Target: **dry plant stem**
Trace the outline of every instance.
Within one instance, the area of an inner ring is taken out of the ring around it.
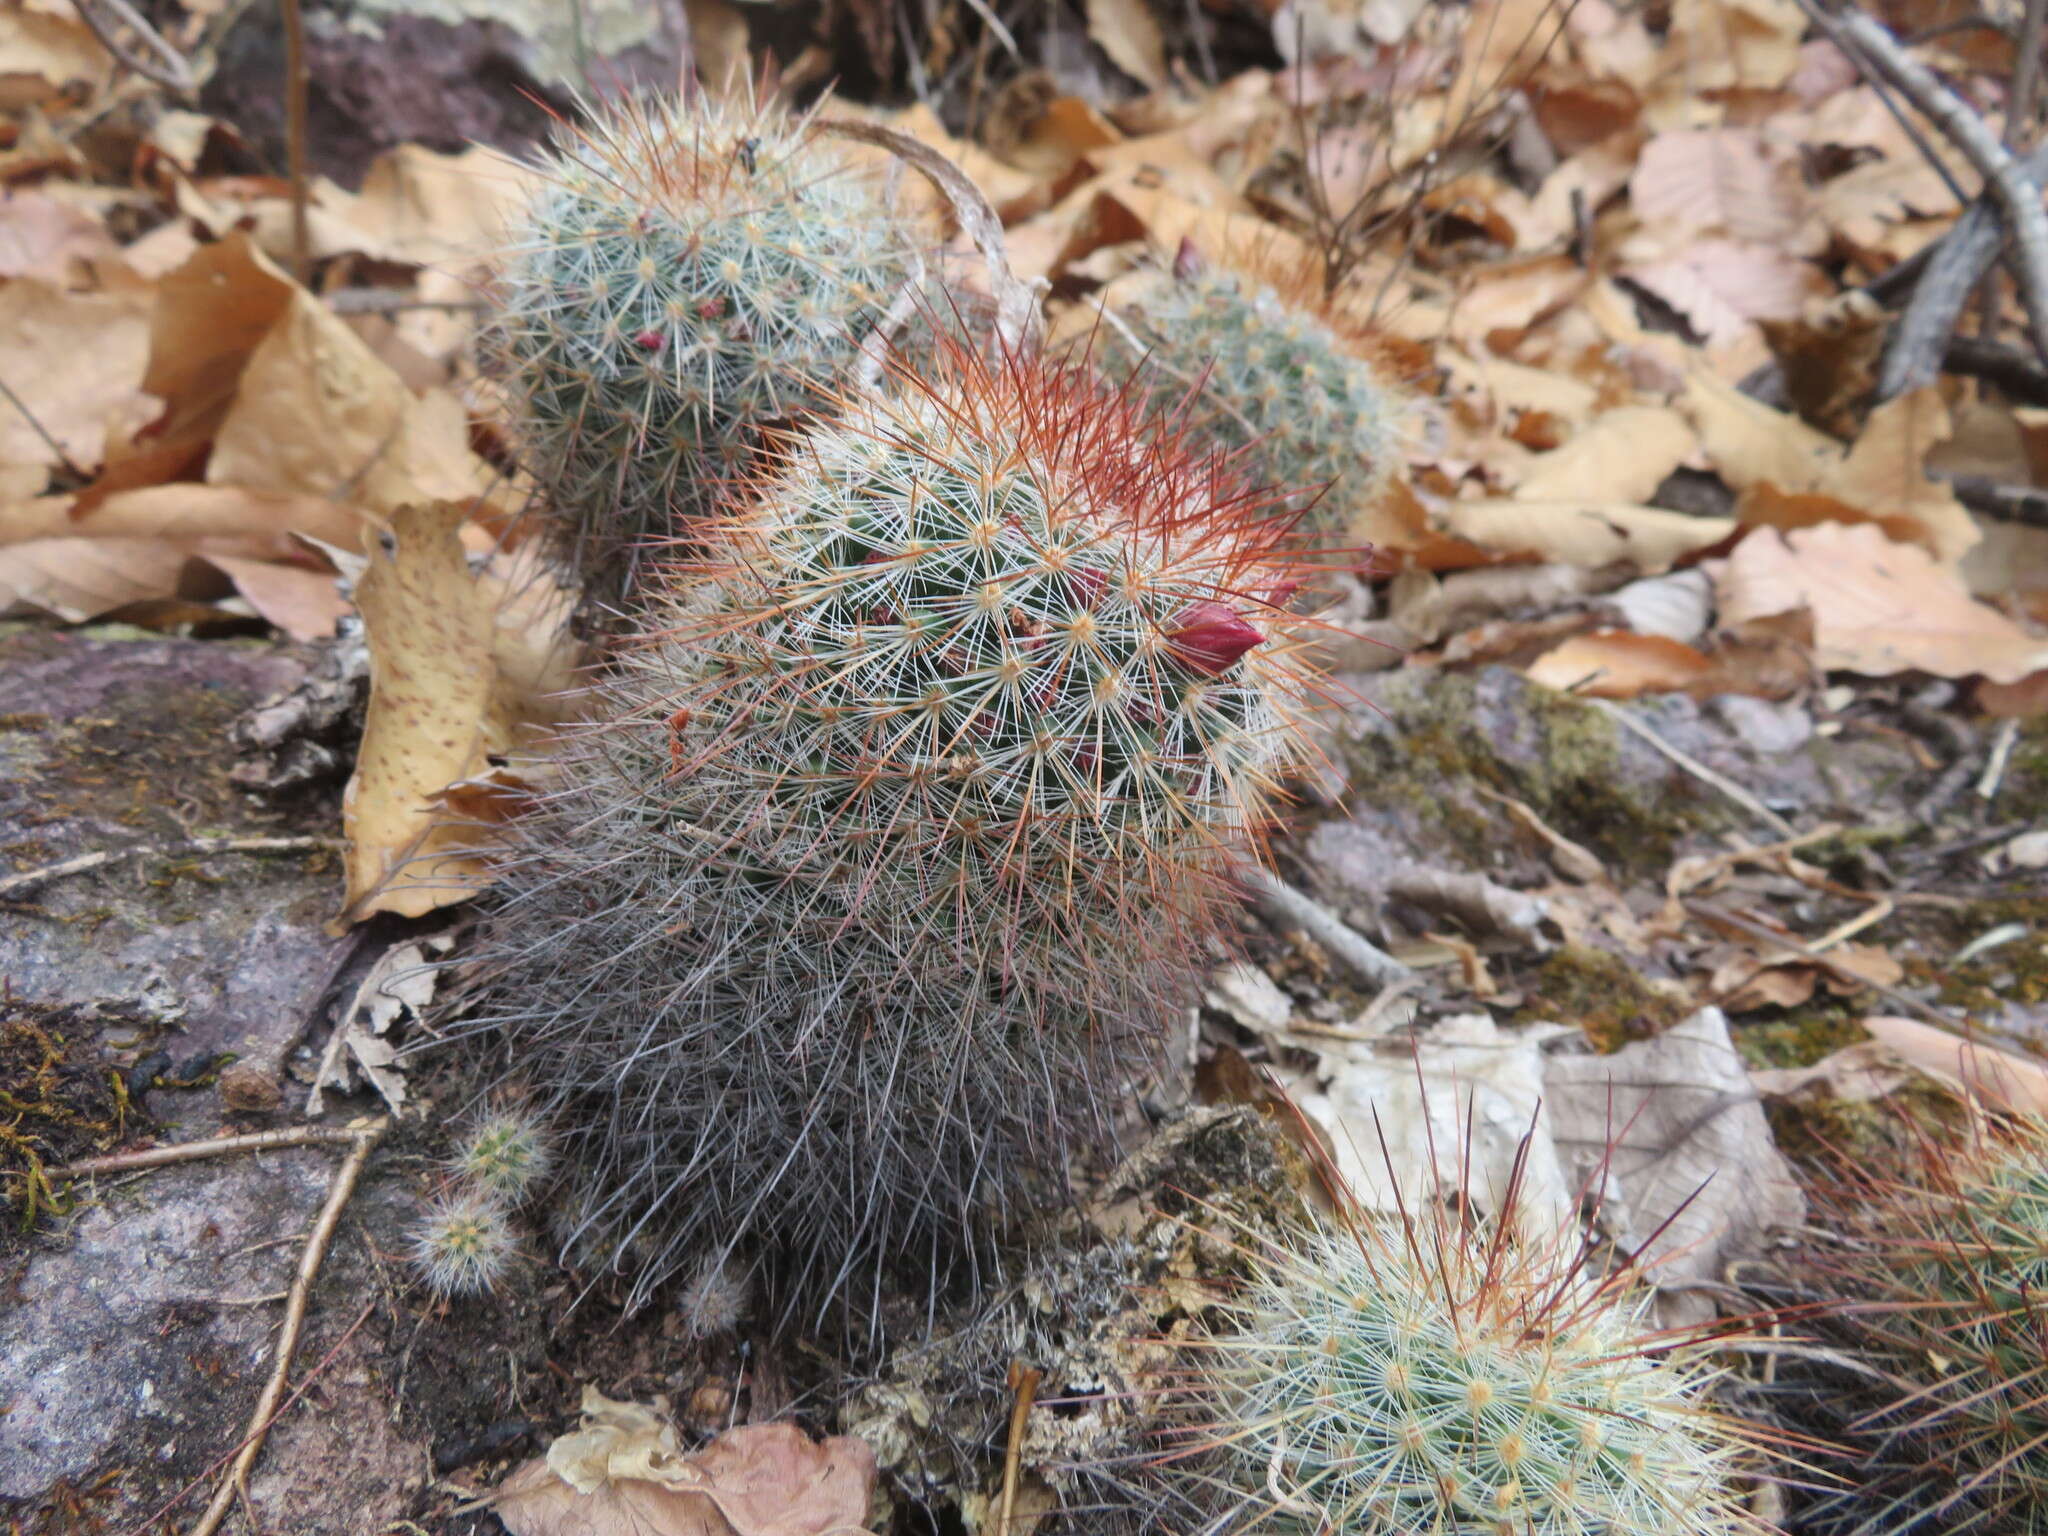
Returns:
[[[303,287],[310,275],[310,241],[308,225],[306,157],[307,115],[307,74],[302,0],[280,0],[285,39],[285,106],[288,167],[292,214],[292,248],[293,276]]]
[[[316,836],[280,837],[246,837],[195,839],[180,843],[134,846],[81,855],[69,860],[0,878],[0,900],[50,880],[85,873],[133,856],[160,857],[183,857],[230,853],[299,852],[343,848],[343,839]]]
[[[189,64],[127,0],[76,0],[75,9],[79,18],[111,56],[134,73],[181,96],[190,96],[197,85]],[[128,27],[155,57],[156,63],[139,56],[117,38],[104,13],[110,13],[116,24]]]
[[[2014,403],[2048,407],[2048,371],[2018,348],[1977,338],[1956,336],[1949,341],[1940,365],[1948,372],[1973,377],[1995,386]],[[2043,172],[2048,174],[2048,156],[2044,156]],[[1931,371],[1925,381],[1932,381]]]
[[[1041,1372],[1014,1361],[1010,1371],[1010,1383],[1016,1396],[1008,1429],[997,1536],[1011,1536],[1021,1464],[1021,1449]]]
[[[2020,721],[2016,718],[2007,718],[1997,728],[1985,770],[1975,789],[1977,797],[1988,804],[1996,797],[2018,736]]]
[[[72,1178],[137,1171],[239,1152],[322,1144],[357,1143],[367,1132],[362,1128],[300,1126],[262,1132],[214,1138],[98,1157],[46,1171],[49,1178]]]
[[[1635,734],[1686,771],[1719,791],[1783,838],[1791,838],[1797,835],[1791,824],[1764,805],[1746,790],[1661,738],[1646,725],[1609,701],[1589,698],[1586,703],[1602,710],[1613,720]]]
[[[1805,942],[1704,902],[1688,899],[1681,902],[1687,911],[1707,922],[1736,930],[1752,940],[1809,960],[1840,980],[1859,987],[1868,987],[1893,1004],[1967,1040],[1970,1032],[1970,1024],[1888,985],[1875,982],[1847,968]]]
[[[2048,214],[2041,206],[2040,187],[1966,102],[1943,84],[1926,67],[1910,57],[1888,30],[1867,14],[1853,11],[1835,20],[1832,27],[1949,136],[1982,176],[2016,245],[2009,262],[2019,288],[2036,349],[2048,360]]]
[[[1324,906],[1265,870],[1257,870],[1247,878],[1254,893],[1271,914],[1287,925],[1299,929],[1355,975],[1375,987],[1387,987],[1413,977],[1410,968],[1376,946]]]
[[[326,1202],[308,1238],[287,1299],[287,1307],[276,1346],[274,1367],[251,1417],[248,1435],[226,1478],[189,1536],[213,1536],[237,1495],[247,1499],[247,1475],[261,1451],[287,1385],[291,1364],[305,1319],[311,1291],[342,1212],[371,1153],[389,1124],[381,1119],[354,1133],[354,1147],[335,1173]]]
[[[1958,500],[1969,509],[1996,520],[2039,528],[2048,528],[2048,491],[2036,487],[2000,483],[1986,476],[1965,474],[1945,475],[1937,473],[1934,477],[1945,482]]]

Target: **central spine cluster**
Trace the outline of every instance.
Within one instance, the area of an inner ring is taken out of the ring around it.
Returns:
[[[743,511],[702,530],[700,556],[662,576],[648,614],[655,631],[624,661],[560,796],[538,822],[499,925],[484,1024],[504,1028],[525,1072],[551,1096],[578,1185],[572,1235],[636,1274],[640,1293],[711,1251],[766,1248],[785,1304],[872,1306],[885,1271],[942,1270],[1058,1186],[1076,1144],[1105,1130],[1113,1103],[1154,1054],[1193,988],[1233,870],[1251,853],[1279,779],[1302,754],[1301,720],[1313,683],[1288,601],[1302,574],[1264,497],[1076,372],[1014,355],[988,364],[964,346],[942,345],[929,376],[844,402],[843,418],[783,447]]]

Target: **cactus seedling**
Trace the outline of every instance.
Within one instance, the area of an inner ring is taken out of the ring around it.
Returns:
[[[1848,1318],[1911,1389],[1855,1426],[1879,1445],[1888,1468],[1918,1463],[1917,1486],[1898,1501],[1914,1514],[1886,1513],[1884,1531],[1991,1531],[2027,1536],[2048,1532],[2048,1122],[2032,1117],[2000,1127],[1980,1126],[1962,1145],[1924,1142],[1915,1177],[1874,1188],[1861,1178],[1836,1195],[1844,1230],[1862,1234],[1838,1269],[1858,1304]]]
[[[907,240],[870,177],[802,117],[743,98],[723,103],[701,96],[685,102],[637,99],[561,136],[541,189],[511,244],[496,337],[566,554],[602,598],[625,591],[642,543],[684,534],[746,462],[762,429],[806,414],[850,370],[859,346],[911,273]]]
[[[1725,1536],[1754,1530],[1727,1476],[1743,1433],[1707,1407],[1711,1373],[1683,1352],[1661,1358],[1641,1315],[1646,1302],[1519,1250],[1499,1228],[1466,1226],[1460,1216],[1434,1206],[1418,1215],[1321,1224],[1293,1240],[1247,1239],[1253,1277],[1214,1334],[1191,1342],[1196,1425],[1160,1468],[1195,1509],[1230,1512],[1215,1528],[1356,1536]]]
[[[438,1197],[414,1229],[411,1257],[431,1291],[443,1296],[474,1295],[494,1290],[511,1266],[518,1244],[504,1205],[486,1190],[459,1187]]]
[[[1309,525],[1324,539],[1339,544],[1350,538],[1357,518],[1383,495],[1397,468],[1407,404],[1369,338],[1324,313],[1303,282],[1281,271],[1190,270],[1181,262],[1173,274],[1159,273],[1127,307],[1103,326],[1097,344],[1104,361],[1162,410],[1183,400],[1192,427],[1228,447],[1248,449],[1265,480],[1308,490],[1300,504],[1322,490],[1307,514]]]
[[[539,1122],[525,1112],[506,1110],[491,1114],[463,1139],[454,1158],[454,1172],[491,1195],[513,1203],[528,1194],[536,1179],[547,1169],[552,1159]]]
[[[1311,682],[1300,621],[1281,606],[1300,574],[1260,496],[1073,370],[1006,354],[991,363],[942,338],[931,377],[847,402],[845,418],[781,449],[747,510],[705,531],[702,557],[667,575],[653,617],[667,626],[624,661],[556,803],[536,822],[490,946],[494,977],[472,1018],[502,1031],[561,1125],[583,1234],[648,1292],[690,1257],[765,1245],[780,1303],[857,1304],[894,1260],[929,1275],[947,1268],[970,1238],[1059,1188],[1069,1151],[1100,1133],[1111,1105],[1164,1037],[1224,908],[1223,881],[1251,849],[1280,775],[1300,751]]]

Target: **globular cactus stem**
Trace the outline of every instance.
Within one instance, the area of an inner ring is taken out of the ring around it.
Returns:
[[[1181,409],[1195,430],[1230,448],[1246,450],[1263,480],[1302,489],[1297,500],[1313,537],[1334,547],[1357,541],[1361,520],[1384,494],[1399,467],[1410,403],[1374,338],[1332,313],[1309,277],[1251,259],[1245,273],[1183,259],[1169,272],[1157,272],[1109,315],[1094,339],[1095,351],[1112,378],[1137,390],[1155,409]]]
[[[506,1277],[517,1255],[517,1239],[506,1205],[485,1189],[458,1185],[438,1196],[413,1231],[411,1257],[430,1290],[441,1296],[468,1296],[492,1291]]]
[[[1713,1372],[1645,1323],[1645,1298],[1586,1279],[1464,1216],[1435,1207],[1396,1220],[1365,1215],[1319,1224],[1285,1241],[1246,1235],[1251,1278],[1215,1331],[1185,1343],[1191,1377],[1179,1440],[1157,1468],[1181,1507],[1201,1511],[1215,1530],[1280,1532],[1301,1536],[1725,1536],[1760,1532],[1730,1478],[1731,1463],[1749,1436],[1710,1407]]]
[[[1282,606],[1302,574],[1267,498],[1075,371],[1004,351],[994,364],[941,335],[927,375],[843,402],[844,418],[780,449],[746,510],[702,531],[702,557],[667,573],[651,617],[662,629],[624,660],[552,806],[528,827],[528,857],[509,874],[471,1027],[500,1030],[560,1127],[582,1242],[631,1274],[638,1299],[699,1255],[766,1248],[777,1302],[873,1314],[880,1275],[894,1267],[931,1283],[1003,1222],[1060,1193],[1069,1152],[1101,1135],[1115,1102],[1165,1039],[1231,900],[1225,882],[1251,854],[1315,698],[1306,624]]]
[[[514,1203],[527,1195],[552,1161],[546,1135],[536,1118],[523,1110],[500,1110],[484,1118],[461,1142],[454,1159],[454,1172],[462,1179],[503,1200]]]
[[[846,381],[862,344],[913,273],[911,238],[884,201],[877,177],[818,132],[815,122],[741,95],[730,99],[632,100],[564,132],[510,244],[493,335],[562,552],[601,600],[627,591],[644,544],[689,535],[745,466],[763,430],[799,420]]]

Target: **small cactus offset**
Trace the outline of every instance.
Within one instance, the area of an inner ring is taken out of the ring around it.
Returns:
[[[1760,1531],[1729,1482],[1730,1463],[1748,1436],[1708,1406],[1713,1373],[1655,1334],[1642,1317],[1646,1302],[1523,1252],[1497,1230],[1437,1208],[1399,1220],[1362,1216],[1317,1227],[1288,1242],[1247,1238],[1252,1280],[1227,1309],[1228,1324],[1186,1345],[1194,1378],[1187,1429],[1155,1471],[1174,1487],[1174,1504],[1203,1512],[1205,1529],[1268,1530],[1300,1536],[1725,1536]]]
[[[1835,1195],[1841,1229],[1857,1235],[1836,1270],[1850,1294],[1849,1322],[1910,1391],[1853,1427],[1888,1468],[1919,1467],[1912,1488],[1867,1529],[1886,1532],[1961,1531],[2037,1536],[2048,1533],[2048,1121],[2032,1117],[2002,1126],[1980,1126],[1959,1144],[1927,1142],[1913,1178],[1879,1187],[1859,1178]]]
[[[505,1204],[484,1189],[457,1186],[438,1196],[413,1231],[411,1258],[430,1290],[441,1296],[468,1296],[493,1291],[508,1273],[518,1253],[518,1240]]]
[[[1103,364],[1161,409],[1181,406],[1194,429],[1232,448],[1247,448],[1263,479],[1302,490],[1308,525],[1319,539],[1337,546],[1355,540],[1358,518],[1383,495],[1398,467],[1409,402],[1369,339],[1325,316],[1301,284],[1282,275],[1212,269],[1189,272],[1182,268],[1160,274],[1101,326],[1094,345]]]
[[[535,823],[487,948],[489,982],[472,1020],[502,1033],[560,1125],[582,1246],[634,1275],[637,1299],[681,1269],[742,1247],[767,1251],[776,1303],[869,1309],[886,1268],[941,1274],[981,1235],[1059,1189],[1068,1153],[1100,1133],[1116,1099],[1162,1043],[1225,910],[1224,880],[1252,848],[1279,778],[1300,754],[1313,673],[1303,658],[1306,625],[1282,606],[1300,578],[1265,500],[1073,370],[940,340],[930,377],[847,402],[845,419],[782,447],[746,511],[704,531],[701,557],[666,573],[649,617],[668,626],[626,658],[554,804]]]
[[[531,463],[553,510],[564,553],[602,599],[621,595],[644,542],[685,535],[744,466],[763,429],[799,418],[848,375],[860,345],[914,271],[908,237],[882,200],[877,179],[818,133],[812,120],[742,98],[722,103],[701,95],[686,101],[637,99],[562,134],[540,191],[512,239],[494,337],[526,432]]]
[[[524,1111],[500,1110],[486,1117],[460,1142],[452,1168],[459,1177],[490,1194],[510,1202],[526,1198],[538,1178],[550,1166],[551,1156],[544,1133],[537,1120]]]

